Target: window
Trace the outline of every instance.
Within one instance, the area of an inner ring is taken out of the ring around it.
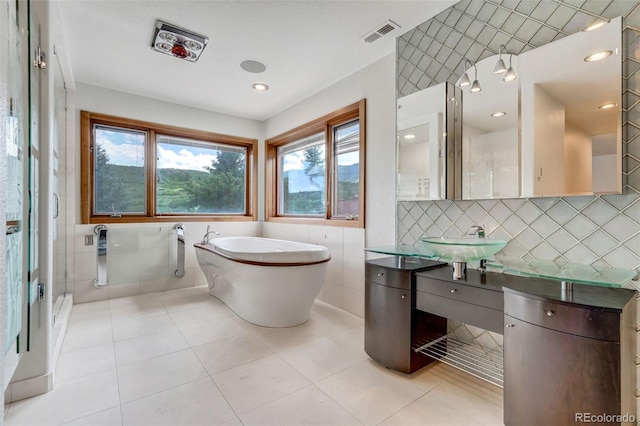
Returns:
[[[267,157],[266,220],[297,223],[319,223],[358,227],[364,227],[365,100],[361,101],[266,141],[267,145]]]
[[[81,116],[82,223],[154,221],[185,219],[252,220],[256,220],[255,165],[256,140],[203,132],[91,113],[83,111]]]

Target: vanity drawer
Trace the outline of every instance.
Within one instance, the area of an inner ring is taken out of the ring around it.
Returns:
[[[498,333],[503,334],[503,328],[504,318],[502,310],[497,310],[452,299],[418,291],[416,293],[416,309],[429,313],[450,319]]]
[[[411,290],[411,271],[403,271],[391,269],[369,264],[367,264],[365,268],[365,280],[390,287]]]
[[[419,291],[436,295],[451,299],[502,311],[503,309],[503,292],[461,284],[437,280],[417,275],[416,278],[416,289]]]
[[[541,326],[550,329],[585,337],[603,340],[614,341],[620,341],[621,312],[596,309],[592,309],[551,301],[529,298],[523,295],[510,292],[505,288],[504,299],[504,310],[505,314],[532,324]]]

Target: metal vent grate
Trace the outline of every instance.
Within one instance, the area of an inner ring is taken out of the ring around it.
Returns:
[[[400,27],[399,25],[388,19],[387,21],[378,26],[374,29],[370,31],[361,38],[365,43],[370,43],[375,41],[379,39],[383,36],[387,34]]]
[[[377,30],[377,33],[381,35],[384,35],[394,30],[395,28],[395,27],[389,24],[387,24]]]

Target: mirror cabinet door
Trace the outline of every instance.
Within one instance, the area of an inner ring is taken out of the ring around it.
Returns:
[[[446,84],[442,83],[398,99],[397,104],[397,197],[399,201],[445,199],[446,141],[445,135],[446,131]]]

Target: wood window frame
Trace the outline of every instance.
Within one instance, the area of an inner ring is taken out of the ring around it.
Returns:
[[[257,221],[257,164],[258,140],[227,135],[131,119],[81,110],[80,146],[80,168],[81,220],[83,224],[106,223],[127,223],[193,221]],[[237,215],[229,214],[171,214],[167,213],[157,214],[156,209],[156,134],[197,140],[246,148],[246,176],[245,212]],[[93,133],[93,125],[102,125],[147,132],[145,155],[148,160],[145,165],[146,193],[146,213],[126,215],[119,217],[94,214],[94,156],[92,152],[94,146]]]
[[[365,228],[366,152],[366,98],[357,102],[269,139],[265,141],[266,152],[265,177],[265,221],[285,223],[322,225],[361,228]],[[278,163],[278,147],[291,143],[320,132],[325,132],[325,150],[326,165],[325,169],[326,197],[325,201],[327,206],[325,217],[311,217],[288,215],[279,215],[278,210],[278,182],[279,178]],[[359,119],[360,133],[359,160],[359,212],[358,217],[353,219],[333,218],[333,196],[334,186],[333,161],[335,157],[333,145],[333,127],[356,119]]]

